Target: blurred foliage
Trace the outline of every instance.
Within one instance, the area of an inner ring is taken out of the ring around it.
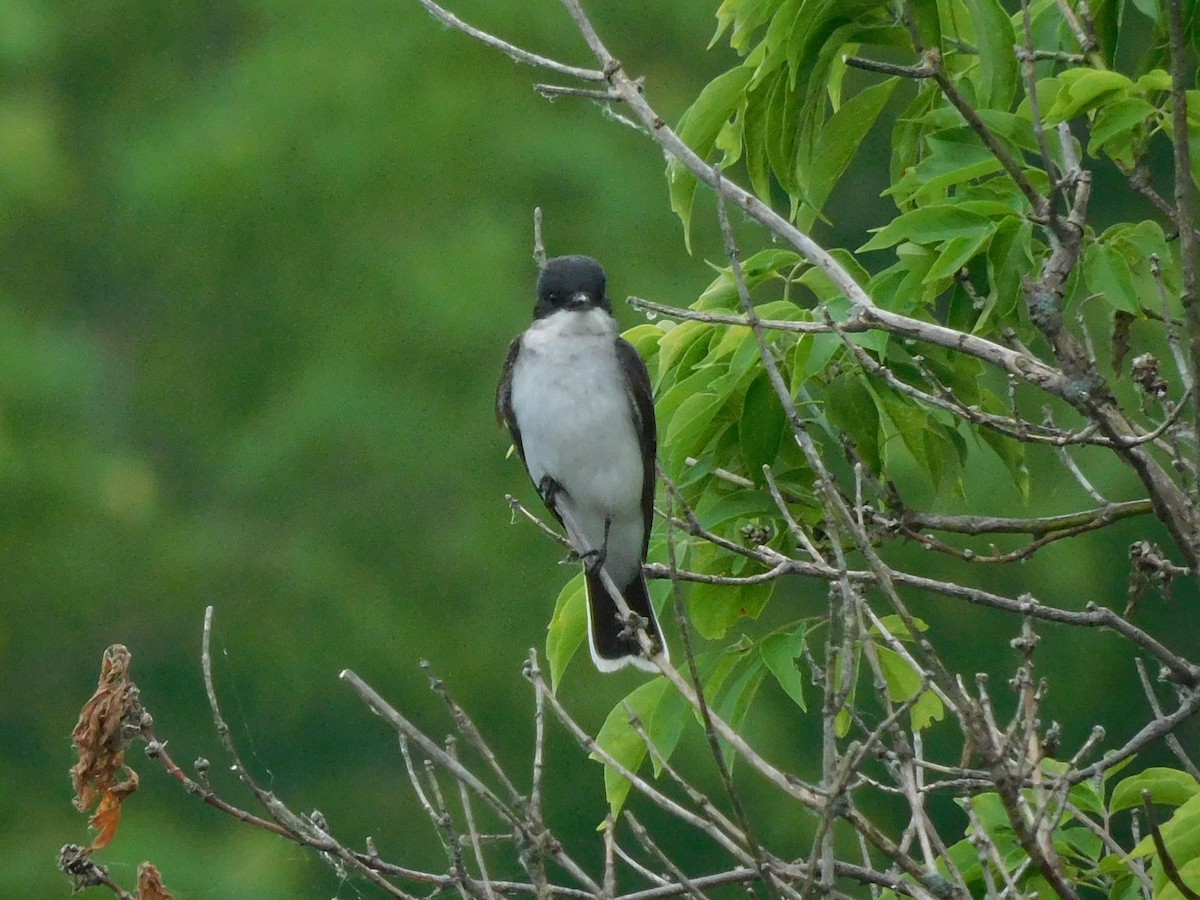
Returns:
[[[432,23],[413,0],[343,4],[254,0],[177,4],[5,0],[0,10],[0,562],[5,586],[0,615],[0,895],[67,896],[52,860],[61,843],[85,840],[85,821],[70,808],[70,731],[109,643],[128,644],[143,700],[178,761],[211,757],[214,783],[235,799],[204,702],[197,657],[203,607],[216,605],[217,679],[236,738],[266,784],[298,808],[319,807],[347,842],[371,833],[381,848],[436,860],[432,837],[403,789],[393,739],[335,680],[350,665],[414,718],[439,715],[415,661],[426,656],[515,764],[530,743],[530,695],[518,672],[527,647],[541,644],[557,593],[573,571],[556,567],[559,550],[523,524],[512,528],[504,492],[533,497],[492,418],[492,391],[507,340],[526,324],[532,302],[531,212],[543,206],[549,251],[592,253],[607,264],[614,298],[631,293],[686,306],[712,277],[700,260],[717,248],[712,228],[695,226],[688,258],[655,148],[584,101],[544,102],[529,89],[534,74]],[[316,858],[195,804],[150,763],[131,760],[144,778],[104,859],[123,883],[150,857],[174,891],[192,897],[358,896]],[[631,71],[644,75],[659,110],[674,119],[735,56],[730,50],[702,51],[712,34],[711,12],[657,0],[595,12],[597,24]],[[1096,561],[1122,552],[1134,531],[1118,529],[1105,541],[1048,550],[1038,562],[995,576],[1013,590],[1049,585],[1110,604],[1125,591]],[[558,4],[462,2],[455,12],[523,44],[584,62],[584,50]],[[602,771],[557,735],[550,744],[559,836],[585,839],[605,813]],[[816,227],[852,243],[883,220],[880,146],[868,141]],[[1141,704],[1128,670],[1090,667],[1092,708],[1063,711],[1076,734]],[[594,731],[637,675],[603,679],[579,667],[560,690]],[[981,668],[1007,665],[1009,650],[979,610],[943,609],[942,626],[961,628],[964,658]],[[752,736],[801,774],[817,766],[810,736],[768,726]],[[1067,631],[1049,636],[1048,669],[1072,674],[1071,653],[1104,646]],[[1078,502],[1075,486],[1040,483],[1034,466],[1032,491],[1042,510]],[[971,472],[981,495],[1008,476],[998,464]],[[1145,610],[1151,625],[1177,618],[1180,596]],[[789,599],[820,604],[823,591],[800,585]],[[1118,495],[1130,482],[1116,472],[1100,486]],[[793,704],[785,692],[766,689],[762,704]],[[894,121],[898,101],[880,97],[877,112]]]
[[[70,731],[109,643],[127,643],[145,703],[180,761],[220,756],[203,700],[198,660],[202,608],[216,605],[217,676],[239,738],[265,778],[286,797],[323,808],[332,823],[391,846],[409,838],[408,810],[385,788],[400,772],[393,741],[335,678],[352,665],[404,707],[435,711],[415,661],[427,656],[470,708],[485,708],[501,745],[528,747],[530,695],[518,672],[527,647],[540,644],[562,578],[557,552],[527,527],[513,527],[502,494],[526,488],[492,415],[492,393],[507,340],[527,323],[533,299],[532,207],[542,205],[552,252],[591,252],[609,263],[614,288],[684,301],[702,277],[677,241],[658,159],[631,130],[599,121],[592,105],[541,101],[525,70],[435,25],[415,2],[311,3],[253,2],[84,4],[14,0],[0,4],[0,562],[6,587],[0,613],[0,784],[0,896],[66,896],[69,888],[52,864],[61,843],[86,840],[85,820],[70,809]],[[275,839],[251,833],[190,800],[145,760],[130,759],[144,779],[105,858],[127,884],[138,861],[152,856],[170,887],[189,896],[272,898],[348,893],[322,863]],[[648,64],[675,115],[715,68],[695,69],[710,23],[662,1],[644,6],[622,47]],[[523,40],[549,47],[571,32],[559,7],[475,3],[460,9]],[[600,792],[578,796],[583,834],[604,814]],[[600,784],[600,772],[582,761],[563,775]],[[616,687],[580,684],[578,693],[611,697]],[[626,16],[614,11],[605,24],[622,31]]]

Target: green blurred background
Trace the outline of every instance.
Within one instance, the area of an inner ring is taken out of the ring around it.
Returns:
[[[226,798],[251,805],[227,774],[203,697],[198,651],[204,606],[216,606],[216,677],[237,742],[261,780],[300,811],[318,807],[348,843],[372,834],[389,860],[445,867],[410,793],[390,734],[335,677],[351,666],[408,714],[440,733],[448,727],[416,661],[427,657],[513,765],[523,765],[532,730],[529,692],[519,672],[527,647],[541,645],[556,593],[572,571],[555,565],[562,554],[528,525],[512,525],[504,492],[533,497],[492,416],[494,386],[507,341],[527,323],[532,302],[532,208],[542,206],[549,252],[586,252],[605,261],[622,323],[639,320],[620,300],[630,293],[684,306],[711,280],[712,228],[697,229],[697,258],[688,258],[666,198],[662,156],[653,144],[583,100],[543,101],[530,87],[541,76],[437,24],[412,0],[200,2],[0,2],[0,673],[0,896],[66,897],[70,889],[53,865],[60,844],[88,841],[85,819],[70,807],[70,732],[109,643],[128,644],[144,702],[181,765],[205,755]],[[190,799],[135,747],[129,759],[144,777],[102,862],[129,888],[139,860],[152,859],[178,897],[271,898],[370,894],[305,851],[237,824]],[[596,24],[671,121],[732,55],[708,44],[715,6],[656,1],[595,8]],[[582,65],[590,61],[559,4],[461,0],[457,13],[514,41]],[[552,741],[552,821],[568,840],[586,840],[604,814],[600,769],[557,734]],[[991,583],[1015,592],[1037,577],[1054,603],[1121,602],[1124,574],[1055,549],[1048,562],[998,574]],[[851,244],[882,217],[886,158],[869,145],[832,225]],[[945,620],[963,660],[1009,665],[1012,624],[961,610]],[[1106,693],[1112,710],[1139,706],[1123,650],[1111,670],[1062,654],[1061,670],[1084,674],[1089,700],[1075,733],[1085,733]],[[561,693],[591,730],[640,676],[599,677],[578,661]],[[792,722],[786,701],[768,693],[760,737],[777,756],[807,774],[818,764],[814,744],[787,725],[769,726],[772,703]],[[1034,484],[1049,508],[1087,505],[1076,488]],[[1060,631],[1058,647],[1090,655],[1119,644]],[[809,822],[779,820],[776,836],[803,851]],[[824,587],[807,584],[788,596],[816,601],[796,616],[819,611]],[[1097,560],[1121,552],[1137,528],[1093,548]],[[1155,612],[1165,625],[1195,593]],[[1107,487],[1130,491],[1115,473]]]

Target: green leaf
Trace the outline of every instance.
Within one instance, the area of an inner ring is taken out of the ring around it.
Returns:
[[[1018,441],[989,428],[980,428],[975,433],[995,452],[1011,475],[1014,485],[1018,490],[1023,500],[1028,499],[1030,487],[1030,474],[1026,464],[1025,445]],[[990,391],[982,391],[981,396],[981,404],[986,411],[999,414],[1007,412],[998,399]]]
[[[929,84],[920,88],[910,104],[898,118],[894,127],[892,137],[892,151],[890,163],[890,183],[896,185],[913,166],[917,165],[921,158],[924,144],[924,137],[931,129],[921,120],[930,110],[936,109],[941,96],[936,84]]]
[[[906,240],[923,245],[934,245],[961,236],[969,236],[988,231],[993,227],[990,219],[951,203],[919,208],[900,216],[876,232],[870,240],[858,249],[859,253],[888,248]]]
[[[1115,786],[1110,803],[1110,811],[1114,813],[1129,808],[1140,807],[1142,803],[1141,791],[1148,790],[1154,804],[1181,806],[1200,792],[1200,785],[1194,777],[1184,771],[1163,767],[1151,767],[1142,772],[1124,779]]]
[[[1016,42],[1012,21],[999,0],[966,0],[975,28],[980,61],[980,78],[977,83],[980,90],[981,105],[992,109],[1007,110],[1011,104],[1015,95],[1018,78],[1018,64],[1013,48]]]
[[[921,162],[907,171],[904,177],[883,193],[896,196],[898,200],[931,203],[943,201],[949,188],[985,177],[1000,170],[1002,166],[991,151],[974,140],[960,141],[930,136],[925,140],[929,152]]]
[[[953,238],[942,246],[936,261],[922,279],[923,284],[934,285],[941,281],[950,280],[976,256],[985,251],[995,231],[989,228],[970,234],[966,234]]]
[[[677,691],[671,690],[665,694],[645,724],[651,742],[664,761],[670,759],[690,718],[687,714],[692,708],[684,696]],[[699,655],[696,660],[697,669],[708,696],[713,696],[743,655],[735,651],[723,650]],[[660,760],[651,758],[655,777],[661,774],[663,764]]]
[[[1086,814],[1104,816],[1104,805],[1102,793],[1094,781],[1089,779],[1072,787],[1069,792],[1070,802]]]
[[[794,165],[795,149],[798,131],[796,124],[800,102],[799,92],[792,89],[786,71],[780,70],[766,88],[768,92],[766,119],[766,145],[767,157],[771,168],[783,189],[791,197],[799,192],[799,187],[794,178]]]
[[[659,351],[660,343],[670,328],[665,329],[658,323],[644,323],[635,326],[622,333],[622,337],[634,346],[646,361],[648,367],[655,364],[654,358]]]
[[[900,616],[895,614],[890,614],[879,618],[880,623],[889,634],[901,641],[911,642],[915,640],[914,636],[910,633],[908,627]],[[928,630],[928,624],[919,618],[914,618],[913,621],[920,633]],[[883,632],[873,624],[868,633],[874,636],[882,636]]]
[[[941,45],[942,29],[939,6],[936,0],[914,0],[912,7],[917,29],[922,43],[925,48],[939,48]]]
[[[694,626],[703,637],[712,640],[723,638],[731,626],[742,617],[757,618],[771,596],[773,585],[769,582],[761,584],[741,585],[713,585],[700,583],[692,584],[688,597],[688,608]]]
[[[714,362],[726,355],[731,354],[748,339],[753,340],[753,335],[749,326],[731,325],[722,327],[724,332],[710,351],[706,359],[709,363]]]
[[[901,656],[889,648],[876,645],[876,652],[887,683],[889,695],[894,702],[905,702],[921,693],[920,697],[910,710],[912,726],[915,730],[922,730],[944,717],[944,707],[940,700],[931,692],[923,689],[923,680],[920,674]]]
[[[646,745],[631,725],[626,706],[643,723],[651,720],[656,710],[665,697],[675,692],[670,683],[660,676],[636,689],[610,711],[596,738],[597,745],[630,772],[637,772],[648,753]],[[605,793],[612,815],[618,815],[632,786],[629,780],[616,769],[606,765],[604,771]],[[591,758],[600,759],[594,753]]]
[[[768,249],[754,254],[745,260],[742,265],[743,280],[751,292],[765,282],[782,279],[782,272],[789,272],[804,261],[794,250]],[[692,307],[698,310],[724,310],[741,312],[741,301],[731,267],[721,268],[719,274],[701,295]]]
[[[1141,97],[1131,96],[1105,105],[1098,110],[1091,127],[1087,151],[1095,159],[1103,149],[1110,156],[1124,161],[1128,158],[1131,163],[1130,153],[1136,139],[1140,139],[1142,128],[1147,119],[1158,114],[1157,108]]]
[[[754,71],[749,66],[740,66],[719,76],[709,83],[679,120],[677,132],[681,140],[705,160],[713,149],[719,134],[744,101],[745,90]],[[697,182],[693,175],[680,163],[673,161],[668,164],[668,179],[671,208],[679,216],[684,228],[685,241],[690,253],[690,226],[692,205]]]
[[[1179,807],[1173,816],[1160,826],[1160,833],[1165,845],[1185,883],[1200,884],[1200,795],[1196,795]],[[1168,879],[1156,852],[1152,836],[1147,834],[1131,852],[1130,857],[1153,856],[1152,875],[1156,900],[1182,900],[1180,893]]]
[[[745,145],[745,163],[753,191],[761,198],[769,198],[771,194],[770,163],[767,149],[768,129],[769,90],[761,87],[752,90],[748,93],[745,110],[743,114],[743,133]]]
[[[785,429],[786,419],[779,399],[767,375],[763,373],[749,385],[743,403],[742,412],[737,424],[741,449],[746,467],[746,474],[758,484],[763,478],[763,466],[774,463],[779,453]]]
[[[718,28],[709,45],[709,49],[714,46],[723,33],[733,25],[729,43],[731,47],[743,55],[748,48],[752,32],[768,19],[773,8],[773,0],[725,0],[717,10]]]
[[[657,372],[660,387],[664,378],[697,340],[710,338],[714,331],[714,326],[708,323],[689,320],[675,324],[663,334],[659,341],[658,364]]]
[[[875,473],[883,471],[879,440],[879,415],[873,394],[867,387],[864,375],[856,372],[846,372],[831,380],[824,393],[825,412],[834,429],[844,433],[852,440],[864,464]]]
[[[961,798],[954,801],[964,808],[969,805],[983,827],[987,832],[1006,833],[1011,833],[1012,827],[1003,803],[998,794],[993,792],[987,792],[968,798]]]
[[[715,501],[710,504],[704,502],[698,503],[695,508],[696,515],[707,528],[714,529],[728,521],[777,514],[777,509],[770,495],[763,491],[743,489],[723,494],[713,494]]]
[[[1151,256],[1157,256],[1160,264],[1160,272],[1169,307],[1174,311],[1181,310],[1175,303],[1182,293],[1181,273],[1161,226],[1152,220],[1146,220],[1133,225],[1118,225],[1105,232],[1101,239],[1123,256],[1129,267],[1133,282],[1135,295],[1143,300],[1143,305],[1161,312],[1161,304],[1158,286],[1151,268]]]
[[[1178,877],[1181,882],[1191,888],[1194,894],[1196,885],[1200,885],[1200,859],[1195,858],[1180,864],[1174,853],[1171,858],[1175,859]],[[1168,881],[1164,875],[1162,887],[1156,890],[1155,900],[1186,900],[1183,894],[1173,881]]]
[[[740,729],[748,714],[766,673],[761,657],[753,656],[748,659],[745,671],[731,686],[729,690],[717,705],[717,715],[736,731]],[[730,754],[726,742],[721,740],[731,770],[737,757],[737,754]]]
[[[768,636],[759,644],[759,653],[765,665],[791,699],[803,710],[807,710],[804,698],[804,678],[795,661],[802,656],[805,640],[805,633],[802,627],[791,633],[776,633]]]
[[[973,328],[974,333],[984,333],[1010,324],[1020,299],[1022,281],[1031,270],[1033,262],[1033,230],[1030,222],[1012,216],[998,225],[988,249],[987,266],[989,290],[984,306]]]
[[[917,695],[923,688],[923,677],[899,654],[885,646],[877,645],[876,652],[887,683],[889,697],[895,702],[904,702]]]
[[[1103,296],[1111,306],[1140,318],[1144,315],[1134,284],[1129,264],[1123,255],[1112,247],[1100,242],[1093,242],[1085,248],[1083,271],[1085,283],[1089,292]]]
[[[823,371],[837,352],[843,348],[841,338],[835,334],[813,334],[801,336],[797,342],[793,358],[793,391],[818,373]]]
[[[942,448],[937,446],[932,439],[931,423],[928,415],[912,401],[891,393],[881,393],[887,415],[906,448],[920,467],[929,475],[932,486],[936,489],[940,486],[947,460],[941,453]]]
[[[853,721],[849,713],[848,709],[843,706],[838,712],[835,718],[835,734],[837,738],[842,739],[849,733]]]
[[[716,414],[724,404],[725,398],[704,391],[687,397],[670,418],[662,443],[669,465],[678,465],[688,456],[698,456],[715,434],[717,429]]]
[[[1059,77],[1059,91],[1053,103],[1045,113],[1046,124],[1055,124],[1069,120],[1099,106],[1102,102],[1112,99],[1115,95],[1124,94],[1133,89],[1133,82],[1126,76],[1115,71],[1083,68],[1065,70]]]
[[[808,214],[798,220],[799,227],[806,228],[810,226],[873,126],[899,82],[899,78],[889,78],[881,83],[864,89],[848,101],[824,123],[811,153],[803,152],[796,156],[796,180],[805,187],[805,198]]]
[[[548,629],[546,645],[546,654],[550,669],[552,690],[556,691],[568,664],[586,637],[587,625],[587,615],[584,576],[581,572],[569,580],[560,591]]]
[[[920,731],[929,727],[935,722],[943,720],[945,711],[942,701],[930,690],[922,693],[910,711],[910,717],[912,728],[916,731]]]
[[[841,289],[835,285],[828,275],[815,267],[805,270],[797,280],[809,290],[823,303],[829,303],[839,298],[844,299],[844,295]],[[871,277],[867,271],[849,251],[839,248],[831,250],[831,254],[852,277],[856,284],[866,285]]]
[[[1148,92],[1152,91],[1165,92],[1171,89],[1171,78],[1170,73],[1162,69],[1153,69],[1141,75],[1136,81],[1136,85],[1139,90]]]

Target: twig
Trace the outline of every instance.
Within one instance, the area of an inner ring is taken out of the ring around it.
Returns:
[[[1075,462],[1066,447],[1058,447],[1057,452],[1063,465],[1071,474],[1077,482],[1094,501],[1102,506],[1109,506],[1110,502],[1096,489]],[[1047,408],[1047,420],[1049,423],[1050,412]]]
[[[192,779],[176,764],[167,751],[166,742],[158,740],[153,731],[147,733],[146,757],[159,761],[169,775],[179,781],[187,792],[199,798],[205,803],[234,818],[251,826],[263,829],[295,841],[298,837],[286,827],[274,821],[267,820],[232,805],[220,797],[208,787]]]
[[[1033,518],[1012,518],[975,515],[944,515],[904,509],[901,518],[905,525],[915,529],[926,529],[977,536],[995,534],[1019,534],[1037,536],[1052,534],[1068,529],[1083,527],[1098,527],[1130,517],[1151,513],[1154,509],[1148,499],[1109,503],[1097,508],[1066,514]]]
[[[1054,164],[1045,135],[1045,130],[1036,89],[1035,55],[1031,19],[1028,0],[1021,0],[1021,8],[1024,43],[1023,52],[1018,53],[1025,81],[1026,96],[1030,104],[1030,112],[1036,139],[1043,162],[1043,166],[1052,183],[1057,181],[1054,172]]]
[[[584,749],[630,782],[633,788],[663,810],[709,836],[735,858],[744,858],[746,854],[730,835],[715,827],[703,817],[687,809],[660,791],[639,775],[625,766],[597,743],[574,719],[551,692],[541,675],[530,678],[535,690],[542,692],[551,712]]]
[[[626,809],[624,816],[635,836],[645,849],[654,855],[668,870],[679,884],[683,886],[687,895],[692,897],[696,900],[707,900],[704,896],[683,871],[653,841],[646,830],[631,812]]]
[[[67,844],[60,849],[58,859],[58,868],[71,879],[74,893],[88,887],[99,886],[107,887],[119,900],[137,900],[134,896],[122,888],[117,882],[112,879],[105,868],[94,861],[86,848],[73,844]]]
[[[1153,885],[1146,873],[1144,864],[1140,859],[1132,858],[1117,842],[1111,833],[1111,829],[1093,819],[1068,800],[1064,807],[1067,812],[1101,840],[1110,853],[1123,861],[1129,870],[1139,881],[1143,889],[1153,895]]]
[[[702,725],[725,792],[729,798],[740,827],[741,836],[748,848],[751,859],[763,877],[769,892],[774,896],[778,892],[768,863],[758,842],[739,794],[736,789],[716,732],[691,643],[690,630],[680,586],[674,575],[678,572],[675,539],[672,514],[667,523],[668,566],[672,574],[671,581],[674,605],[684,647],[689,675],[698,705]],[[658,477],[668,480],[666,474],[660,468]],[[672,503],[677,499],[672,491]]]
[[[462,32],[476,40],[501,52],[518,62],[550,70],[562,75],[588,81],[605,81],[605,73],[602,71],[571,66],[525,50],[482,30],[470,25],[431,0],[418,0],[428,12],[444,24]]]
[[[1069,776],[1071,784],[1078,784],[1096,776],[1139,752],[1145,747],[1175,730],[1182,723],[1200,711],[1200,692],[1192,692],[1175,711],[1156,719],[1145,726],[1119,749],[1106,753],[1105,758]]]
[[[211,649],[212,624],[214,609],[210,604],[205,611],[201,657],[203,678],[213,720],[220,740],[226,752],[233,761],[233,770],[242,782],[277,822],[291,833],[292,839],[312,847],[331,858],[342,860],[390,895],[406,900],[411,896],[385,879],[378,870],[335,840],[309,818],[298,816],[270,792],[260,786],[243,763],[232,739],[231,732],[221,713],[213,679]]]
[[[545,707],[544,698],[541,693],[535,691],[535,736],[529,804],[531,816],[537,821],[541,821],[543,816],[542,803],[545,733]],[[541,676],[536,649],[530,648],[528,662],[531,673]]]
[[[1166,845],[1161,833],[1157,816],[1150,792],[1146,790],[1141,791],[1142,804],[1150,829],[1153,842],[1164,872],[1169,880],[1186,900],[1200,900],[1200,894],[1186,883],[1182,877],[1175,862]]]
[[[542,227],[542,210],[540,206],[534,208],[534,243],[533,256],[539,270],[544,269],[547,261],[547,256],[543,242]]]
[[[1163,717],[1162,707],[1154,691],[1143,662],[1140,658],[1135,658],[1134,661],[1144,693],[1157,721]],[[1200,781],[1200,770],[1186,752],[1176,736],[1172,733],[1168,733],[1165,737],[1165,743],[1192,777]]]
[[[761,329],[798,333],[827,333],[836,332],[850,334],[874,330],[884,331],[957,351],[989,363],[1056,396],[1064,396],[1069,387],[1063,374],[1027,351],[1012,349],[983,338],[941,325],[912,318],[876,306],[863,294],[860,303],[846,320],[834,324],[828,322],[773,320],[757,320]],[[676,318],[721,324],[751,326],[749,316],[688,310],[656,303],[631,296],[627,301],[637,308]],[[735,187],[724,187],[724,182],[717,182],[717,187],[727,196]]]
[[[595,89],[556,85],[544,83],[534,84],[534,90],[540,95],[548,99],[563,96],[569,96],[606,102],[622,102],[623,98],[618,94],[609,89]]]
[[[445,704],[452,717],[457,729],[467,740],[485,762],[507,792],[513,803],[520,803],[523,799],[516,787],[500,765],[494,753],[483,737],[472,719],[450,695],[443,681],[434,674],[431,666],[427,660],[421,660],[419,664],[428,677],[430,688]]]
[[[532,830],[528,824],[504,804],[494,792],[412,724],[351,670],[341,671],[340,678],[347,683],[372,710],[413,743],[479,797],[513,827],[519,831],[530,844],[539,845],[543,833]],[[554,842],[549,842],[547,850],[570,876],[590,891],[598,893],[600,889],[586,872]]]
[[[1088,54],[1095,52],[1097,48],[1094,36],[1084,27],[1079,18],[1066,0],[1058,0],[1059,9],[1076,39],[1083,53]],[[1090,15],[1087,15],[1087,21],[1090,21]]]
[[[522,515],[536,526],[541,531],[566,549],[575,552],[569,540],[555,530],[512,495],[506,494],[505,499],[512,511]]]
[[[1150,269],[1157,291],[1162,312],[1167,344],[1172,354],[1182,384],[1187,391],[1191,391],[1195,382],[1195,374],[1192,370],[1191,360],[1184,351],[1181,343],[1176,321],[1171,312],[1166,292],[1161,265],[1161,261],[1157,253],[1149,257]]]
[[[1187,89],[1194,81],[1194,73],[1186,63],[1188,49],[1183,20],[1183,5],[1181,0],[1166,0],[1170,53],[1172,124],[1174,152],[1175,200],[1178,219],[1181,264],[1183,279],[1182,305],[1188,326],[1188,344],[1192,375],[1200,380],[1200,243],[1196,237],[1197,215],[1197,191],[1192,175],[1188,113]],[[1193,433],[1196,471],[1200,471],[1200,391],[1193,395]],[[1189,557],[1196,572],[1200,574],[1200,561],[1193,552]],[[1194,529],[1192,539],[1200,546],[1200,534]],[[1193,517],[1197,513],[1193,497]]]
[[[923,58],[942,92],[1001,165],[1029,203],[1035,218],[1048,222],[1056,234],[1060,232],[1057,218],[1054,214],[1053,204],[1040,194],[1029,180],[1020,164],[981,119],[978,113],[946,73],[940,51],[934,48],[925,51]]]
[[[926,63],[919,66],[906,66],[865,58],[849,55],[843,55],[842,60],[845,65],[867,71],[913,79],[924,79],[934,77],[936,72]]]

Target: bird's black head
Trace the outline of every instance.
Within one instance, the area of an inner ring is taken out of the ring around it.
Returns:
[[[587,310],[598,307],[610,313],[613,309],[605,291],[606,279],[604,270],[596,260],[586,256],[573,255],[549,259],[541,271],[537,283],[537,302],[534,312],[535,318],[542,318],[560,310]]]

